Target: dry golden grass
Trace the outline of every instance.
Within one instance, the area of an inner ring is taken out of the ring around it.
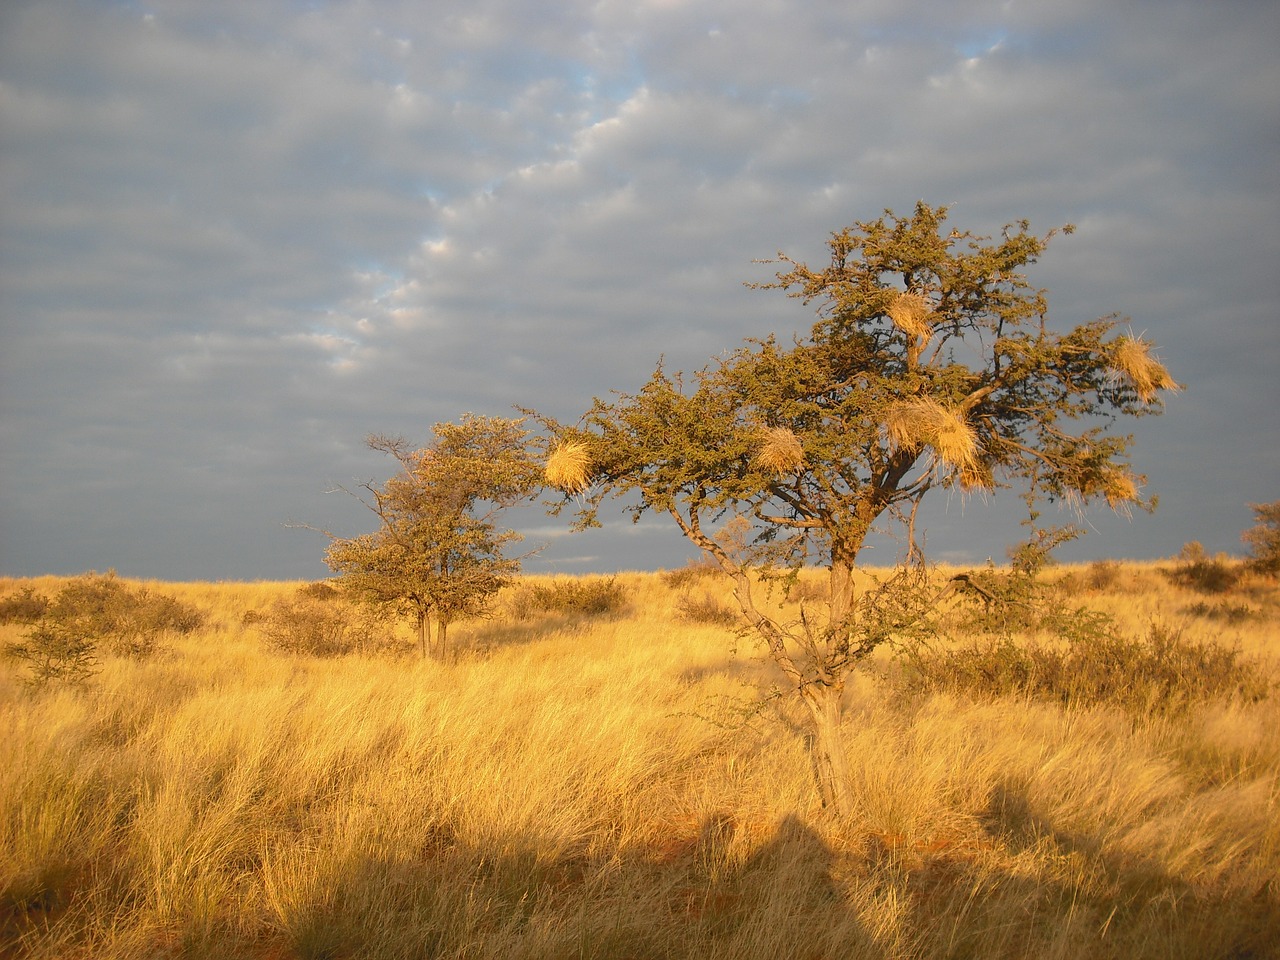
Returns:
[[[851,684],[844,732],[856,769],[857,816],[834,823],[817,806],[796,710],[784,701],[749,710],[779,678],[725,627],[692,624],[678,616],[682,592],[657,574],[619,574],[631,603],[626,615],[479,621],[455,628],[462,653],[454,663],[358,656],[321,660],[270,655],[244,614],[295,592],[297,584],[150,584],[208,612],[207,630],[171,641],[168,654],[142,662],[109,658],[88,690],[25,691],[7,666],[0,674],[0,956],[41,958],[249,957],[253,958],[860,957],[1264,957],[1280,924],[1280,699],[1206,702],[1184,713],[1144,719],[1105,704],[1077,707],[938,694],[905,701],[889,697],[870,669]],[[1195,634],[1230,639],[1273,662],[1280,651],[1280,589],[1257,579],[1210,603],[1244,605],[1257,614],[1234,625],[1193,612],[1206,598],[1170,583],[1157,563],[1056,569],[1082,598],[1137,628],[1153,617],[1177,620]],[[696,589],[729,603],[728,584],[704,576]],[[819,573],[809,572],[798,594],[821,592]],[[30,581],[0,581],[1,597]]]

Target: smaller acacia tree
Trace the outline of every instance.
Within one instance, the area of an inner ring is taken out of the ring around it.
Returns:
[[[530,453],[524,420],[465,415],[459,423],[436,423],[432,445],[415,450],[403,439],[375,435],[367,439],[368,446],[397,459],[402,470],[380,487],[370,481],[360,485],[368,497],[357,495],[380,520],[377,532],[347,539],[332,536],[325,562],[338,573],[343,588],[363,602],[392,606],[414,618],[423,657],[430,647],[439,658],[447,654],[448,626],[458,618],[480,614],[495,594],[519,571],[522,558],[506,556],[505,549],[522,538],[516,531],[499,528],[497,519],[502,510],[535,496],[541,488],[540,469]]]
[[[638,496],[634,512],[661,511],[732,577],[741,611],[810,713],[815,765],[824,802],[842,814],[852,810],[850,770],[839,730],[844,686],[849,672],[880,644],[910,628],[927,606],[912,564],[878,590],[858,594],[853,574],[868,533],[880,522],[899,520],[912,547],[915,510],[931,490],[1021,488],[1027,498],[1147,506],[1126,455],[1130,437],[1110,431],[1118,417],[1159,412],[1159,392],[1178,388],[1146,340],[1123,331],[1121,317],[1106,317],[1060,331],[1048,326],[1046,294],[1030,286],[1020,270],[1040,257],[1051,237],[1029,234],[1027,222],[1011,225],[995,240],[945,227],[946,210],[921,203],[910,217],[885,216],[838,232],[829,239],[830,262],[813,268],[780,254],[777,282],[760,285],[820,306],[811,334],[788,344],[771,337],[751,341],[688,380],[659,368],[638,393],[596,403],[576,428],[544,421],[559,441],[547,464],[547,481],[581,500],[586,525],[606,494]],[[809,611],[796,623],[779,622],[754,597],[759,579],[817,562],[830,571],[826,611]],[[736,517],[753,532],[743,543],[717,535],[716,522]]]

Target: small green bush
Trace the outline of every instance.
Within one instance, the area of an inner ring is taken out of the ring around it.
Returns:
[[[1114,589],[1118,583],[1123,566],[1117,560],[1099,560],[1089,564],[1085,572],[1085,584],[1087,588],[1094,591],[1101,592]]]
[[[321,600],[332,600],[341,596],[341,591],[326,581],[317,581],[305,585],[298,590],[299,595]]]
[[[1235,604],[1224,602],[1212,604],[1201,601],[1185,608],[1185,612],[1191,615],[1217,621],[1222,621],[1230,625],[1237,625],[1261,618],[1262,614],[1244,603]]]
[[[628,602],[625,588],[613,577],[603,578],[578,578],[553,582],[549,585],[527,585],[519,589],[511,599],[512,614],[519,619],[529,619],[541,613],[568,615],[600,616],[619,613],[627,608]]]
[[[76,630],[97,641],[103,642],[113,653],[144,659],[155,652],[164,632],[187,634],[200,628],[206,619],[200,611],[172,597],[154,594],[143,588],[132,588],[118,580],[113,571],[103,575],[90,573],[73,580],[55,596],[45,614],[45,618],[74,625]]]

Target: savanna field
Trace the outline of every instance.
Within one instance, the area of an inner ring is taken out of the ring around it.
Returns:
[[[953,595],[943,602],[940,640],[880,649],[850,683],[843,732],[853,761],[857,814],[841,822],[819,806],[798,702],[783,696],[778,669],[734,629],[729,583],[704,568],[590,579],[523,577],[502,592],[490,618],[453,624],[447,659],[422,658],[409,627],[367,619],[328,587],[296,583],[112,583],[168,604],[145,629],[103,643],[80,663],[83,674],[31,685],[39,662],[12,656],[0,666],[0,956],[7,958],[664,958],[1268,958],[1280,951],[1280,584],[1223,560],[1054,566],[1042,574],[1061,603],[1112,617],[1102,634],[1081,629],[1083,613],[1056,629],[1012,623]],[[33,628],[21,611],[83,579],[0,580],[4,644],[29,644]],[[820,573],[810,570],[777,601],[787,617],[824,590]]]

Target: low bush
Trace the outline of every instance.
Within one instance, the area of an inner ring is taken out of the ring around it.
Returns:
[[[297,590],[300,596],[321,600],[329,600],[336,599],[341,596],[341,591],[330,583],[326,581],[317,581],[305,585]]]
[[[1093,591],[1100,592],[1113,589],[1117,586],[1123,566],[1117,560],[1098,560],[1089,564],[1085,571],[1084,581],[1087,588]]]
[[[268,648],[278,653],[319,657],[341,656],[353,653],[371,653],[382,652],[396,646],[393,634],[385,622],[367,609],[347,603],[318,599],[303,588],[293,599],[281,599],[254,620]]]
[[[683,595],[676,600],[676,609],[681,620],[695,623],[731,627],[739,625],[742,617],[738,611],[707,593],[703,593],[699,598],[689,594]]]
[[[1211,559],[1200,542],[1192,541],[1185,545],[1179,555],[1179,562],[1169,575],[1173,583],[1208,594],[1219,594],[1231,591],[1239,583],[1241,571],[1239,565],[1233,565],[1223,554]]]
[[[711,558],[705,557],[698,560],[690,560],[685,567],[660,572],[660,577],[667,586],[677,589],[687,587],[704,579],[722,576],[723,572],[717,563]]]
[[[1246,604],[1240,603],[1235,604],[1224,602],[1212,604],[1201,601],[1185,608],[1185,612],[1191,615],[1217,621],[1222,621],[1230,625],[1238,625],[1256,619],[1261,619],[1262,614]]]
[[[37,685],[59,680],[82,683],[92,675],[100,646],[115,654],[141,660],[155,654],[166,632],[187,634],[203,626],[205,618],[199,610],[172,597],[150,593],[146,588],[128,586],[110,572],[103,575],[91,573],[73,579],[50,600],[35,594],[28,588],[11,598],[7,612],[12,621],[29,623],[31,627],[22,640],[6,645],[5,655],[29,667],[28,681]]]
[[[20,589],[17,593],[0,600],[0,624],[18,623],[23,624],[34,624],[44,615],[50,604],[50,598],[35,592],[33,588],[28,586]]]
[[[523,586],[516,591],[511,600],[512,614],[519,619],[529,619],[541,613],[596,616],[620,613],[628,607],[628,600],[624,586],[618,582],[616,577],[602,578],[580,578],[571,580],[555,581],[548,585],[532,584]]]
[[[1139,712],[1174,712],[1201,700],[1237,697],[1254,700],[1267,696],[1274,684],[1261,664],[1216,641],[1196,641],[1185,638],[1180,630],[1153,621],[1144,637],[1102,635],[1056,648],[1034,642],[1018,643],[1006,637],[973,643],[960,649],[937,650],[918,643],[899,652],[899,671],[893,679],[906,692],[949,692],[981,697],[1026,697],[1070,704],[1114,704]]]
[[[205,618],[199,610],[172,597],[152,593],[141,587],[131,587],[117,579],[113,571],[103,575],[87,574],[72,581],[53,598],[44,616],[58,621],[73,622],[89,636],[106,642],[113,651],[126,654],[144,655],[152,650],[161,633],[168,631],[187,635],[203,626]]]
[[[97,671],[96,641],[77,623],[53,619],[41,619],[35,623],[22,640],[5,644],[4,656],[19,663],[28,670],[23,680],[30,686],[39,687],[58,681],[79,685],[86,683]]]
[[[976,635],[1006,639],[1043,633],[1062,638],[1070,642],[1091,642],[1106,636],[1113,628],[1113,622],[1107,615],[1070,602],[1079,585],[1071,578],[1052,583],[1043,582],[1034,574],[1015,570],[1008,572],[989,567],[985,570],[953,577],[950,582],[961,602],[957,607],[940,616],[932,629],[936,635]]]

